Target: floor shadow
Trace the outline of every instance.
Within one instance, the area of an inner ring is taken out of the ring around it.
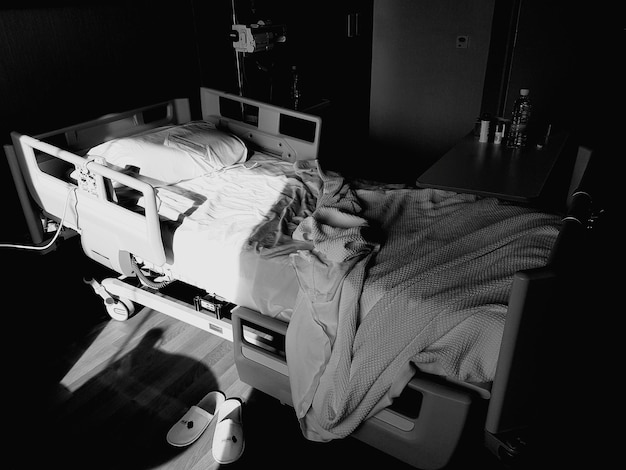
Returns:
[[[33,403],[23,406],[19,423],[14,428],[17,433],[11,460],[15,469],[31,468],[98,469],[148,469],[165,463],[182,451],[167,444],[165,437],[169,429],[189,407],[199,402],[207,392],[218,389],[216,377],[204,364],[187,356],[163,352],[157,347],[165,332],[159,328],[151,328],[131,351],[105,365],[103,369],[73,392],[61,385],[53,392],[55,404]]]

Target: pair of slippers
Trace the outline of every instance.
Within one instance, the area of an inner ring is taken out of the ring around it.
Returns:
[[[191,407],[178,422],[173,425],[168,432],[166,438],[168,443],[173,446],[180,447],[188,446],[197,440],[204,432],[215,418],[217,422],[213,438],[212,453],[215,460],[222,465],[234,462],[243,454],[245,443],[242,424],[242,401],[237,398],[227,398],[221,391],[211,391],[198,404]]]

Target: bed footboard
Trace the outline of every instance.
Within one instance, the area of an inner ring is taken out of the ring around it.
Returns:
[[[394,404],[363,423],[352,436],[415,467],[425,469],[439,469],[448,464],[458,447],[467,425],[470,416],[475,408],[484,408],[488,394],[481,394],[474,389],[432,378],[426,374],[416,374]],[[285,351],[286,323],[260,314],[247,308],[236,307],[232,312],[233,341],[236,367],[242,381],[290,406],[292,402]]]
[[[491,396],[485,422],[485,446],[503,461],[514,462],[523,460],[528,452],[527,443],[538,418],[536,411],[542,395],[542,364],[551,363],[553,342],[566,331],[564,322],[571,322],[577,312],[577,308],[571,294],[576,277],[585,277],[584,270],[588,232],[588,223],[592,216],[592,199],[586,192],[578,190],[569,197],[569,207],[547,265],[543,267],[516,273],[512,285],[496,374],[491,391]]]
[[[486,398],[474,390],[455,384],[445,382],[427,375],[418,373],[412,378],[399,397],[394,400],[394,404],[366,421],[351,435],[356,438],[413,466],[425,470],[442,468],[448,465],[459,449],[461,441],[468,432],[472,424],[471,416],[483,414],[478,411],[486,407]],[[474,435],[478,429],[473,429]]]

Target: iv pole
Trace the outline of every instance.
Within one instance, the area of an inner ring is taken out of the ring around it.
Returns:
[[[243,52],[235,50],[236,63],[238,86],[238,91],[240,96],[243,96],[244,78],[244,74],[241,61],[242,63]],[[232,16],[233,25],[238,25],[235,6],[235,0],[231,0]]]

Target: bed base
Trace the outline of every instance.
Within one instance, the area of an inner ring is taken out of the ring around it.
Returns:
[[[97,287],[93,288],[105,299],[105,307],[112,318],[119,321],[124,321],[134,314],[134,305],[140,305],[160,312],[225,339],[233,341],[231,322],[227,319],[215,318],[195,308],[189,301],[164,294],[156,290],[131,284],[120,278],[106,278],[100,283],[95,282],[102,287],[103,293],[98,292]],[[125,308],[119,302],[127,304],[129,300],[132,307]],[[106,295],[113,299],[108,301]]]
[[[426,374],[414,376],[402,393],[401,397],[390,407],[383,410],[363,423],[352,436],[411,465],[425,470],[441,468],[448,463],[457,448],[471,412],[485,402],[489,394],[476,388],[458,383],[449,383]],[[287,323],[267,317],[245,307],[236,307],[232,313],[232,327],[236,368],[241,380],[274,397],[284,404],[293,406],[291,395],[284,347],[287,328]]]
[[[113,318],[123,319],[133,314],[134,303],[148,307],[234,342],[236,364],[241,380],[288,405],[292,405],[284,347],[287,324],[244,307],[235,307],[230,319],[215,318],[194,308],[193,304],[129,282],[135,274],[130,253],[156,266],[164,266],[165,259],[153,187],[83,158],[82,151],[104,140],[134,133],[168,123],[182,123],[191,119],[187,100],[174,100],[160,105],[106,117],[34,138],[16,133],[12,133],[13,145],[5,149],[32,237],[36,244],[45,242],[45,220],[52,220],[79,235],[86,255],[122,275],[92,283]],[[570,198],[578,213],[567,216],[548,268],[518,273],[514,278],[497,373],[490,392],[420,373],[414,376],[399,399],[394,404],[363,423],[352,435],[357,438],[413,466],[424,469],[439,469],[448,464],[468,434],[482,435],[481,441],[498,456],[519,454],[520,450],[512,444],[528,424],[529,404],[526,398],[534,376],[527,360],[536,325],[548,310],[546,299],[557,291],[562,273],[567,270],[585,232],[590,198],[586,193],[575,190]],[[208,89],[201,89],[203,119],[209,117],[251,143],[286,159],[316,158],[321,120],[312,116],[300,122],[301,114]],[[63,177],[68,167],[87,166],[97,180],[108,179],[127,185],[142,194],[146,202],[145,214],[139,214],[108,201],[106,191],[89,192]],[[68,201],[77,209],[61,220]],[[298,137],[283,135],[291,128],[297,129]],[[217,107],[217,116],[207,109]]]

